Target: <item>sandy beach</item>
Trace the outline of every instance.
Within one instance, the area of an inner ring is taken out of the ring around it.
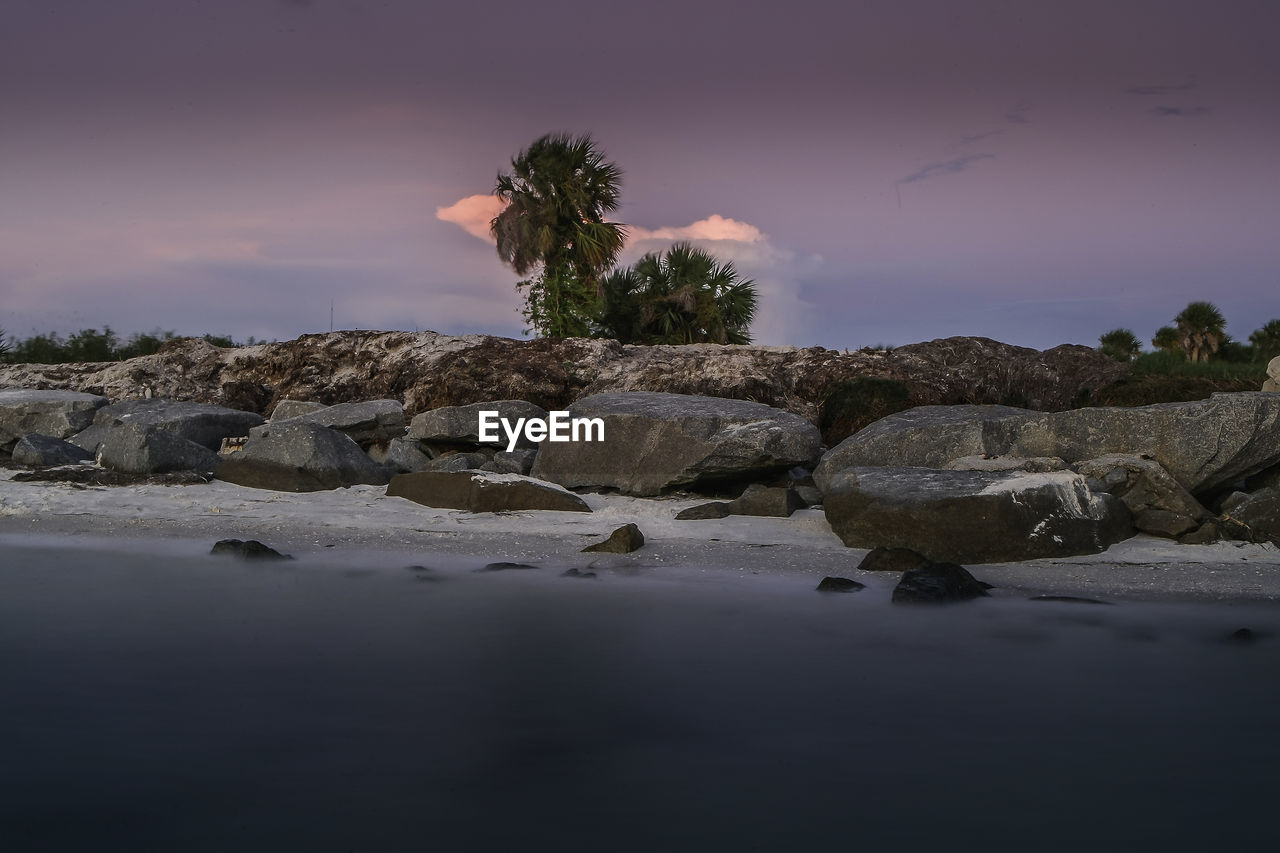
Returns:
[[[453,562],[515,560],[550,566],[590,568],[599,572],[705,574],[719,578],[770,576],[815,584],[827,574],[854,578],[887,595],[898,575],[856,571],[866,551],[844,547],[831,531],[820,509],[800,510],[788,519],[732,516],[719,520],[674,521],[675,513],[704,499],[641,499],[615,495],[585,494],[592,514],[551,512],[474,513],[430,508],[387,495],[383,487],[367,486],[300,494],[250,489],[219,481],[191,486],[149,485],[106,487],[12,481],[13,471],[0,471],[0,542],[147,551],[201,554],[220,538],[256,539],[299,558],[340,559],[359,564],[407,564],[446,558]],[[969,567],[976,576],[996,586],[993,596],[1068,595],[1151,601],[1280,601],[1280,550],[1273,545],[1227,542],[1194,547],[1142,534],[1094,555]],[[631,555],[582,554],[580,550],[628,522],[639,524],[647,543]]]

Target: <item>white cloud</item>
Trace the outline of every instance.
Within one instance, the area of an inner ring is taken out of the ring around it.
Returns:
[[[472,235],[490,243],[496,243],[490,231],[490,223],[505,207],[505,202],[492,195],[477,195],[466,196],[450,206],[437,207],[436,214],[437,219],[456,224]]]
[[[703,249],[723,260],[731,260],[741,276],[754,280],[759,298],[757,315],[751,329],[753,342],[768,345],[804,345],[809,332],[815,327],[813,306],[800,299],[797,276],[820,265],[819,257],[799,257],[792,251],[775,245],[768,235],[749,223],[714,214],[688,225],[650,229],[634,226],[630,228],[629,240],[619,259],[620,264],[631,264],[647,253],[665,251],[673,242],[686,242]]]

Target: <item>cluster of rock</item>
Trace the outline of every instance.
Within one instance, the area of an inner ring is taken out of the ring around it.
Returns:
[[[238,348],[219,348],[199,339],[172,340],[157,353],[117,363],[0,365],[0,387],[75,390],[119,400],[143,396],[210,403],[266,415],[288,400],[308,400],[330,405],[381,398],[402,401],[408,414],[499,399],[527,400],[545,409],[562,410],[580,399],[608,392],[648,391],[758,401],[818,422],[826,398],[837,384],[861,378],[895,380],[905,387],[912,405],[1011,402],[1037,409],[1060,410],[1125,377],[1130,368],[1088,347],[1068,345],[1040,351],[975,337],[955,337],[893,348],[845,351],[820,348],[698,345],[676,346],[634,346],[596,339],[542,339],[523,341],[482,335],[450,336],[427,332],[347,332],[303,336],[291,341]]]
[[[985,563],[1098,552],[1138,531],[1198,544],[1225,538],[1280,542],[1280,393],[1218,394],[1208,400],[1125,409],[1093,408],[1050,413],[1000,406],[924,406],[883,418],[824,453],[817,427],[804,417],[759,402],[658,392],[606,392],[577,400],[567,416],[600,423],[602,439],[534,442],[526,435],[494,437],[479,430],[482,409],[511,421],[548,418],[549,412],[524,400],[504,400],[434,408],[407,419],[404,405],[390,399],[335,404],[281,400],[267,421],[261,415],[206,403],[145,399],[110,403],[102,396],[66,391],[0,391],[0,450],[25,467],[94,461],[105,469],[141,475],[190,470],[245,486],[299,492],[366,484],[387,486],[387,493],[435,507],[484,512],[524,510],[591,511],[576,491],[603,491],[648,498],[678,491],[739,497],[686,510],[682,519],[719,518],[729,514],[785,517],[803,506],[821,504],[832,530],[850,547],[910,549],[936,564]]]
[[[1136,530],[1189,543],[1204,543],[1225,537],[1280,542],[1280,518],[1270,509],[1280,465],[1280,395],[1269,393],[1216,394],[1208,400],[1130,408],[1097,408],[1048,413],[998,406],[921,407],[887,417],[853,435],[825,454],[814,473],[831,527],[847,545],[858,547],[910,547],[937,561],[988,562],[1100,551]]]

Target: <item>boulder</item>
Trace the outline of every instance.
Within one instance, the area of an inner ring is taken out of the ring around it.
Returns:
[[[106,424],[92,424],[66,440],[95,456],[109,429]]]
[[[374,461],[385,465],[396,473],[410,473],[422,470],[432,461],[430,456],[422,450],[418,442],[407,437],[392,438],[384,448],[374,447],[369,452]]]
[[[150,426],[196,443],[216,452],[221,446],[223,439],[246,436],[255,427],[265,422],[259,414],[204,403],[184,402],[156,399],[122,401],[103,407],[96,412],[93,424],[110,428],[119,424],[130,423]]]
[[[270,560],[293,560],[292,556],[283,554],[257,540],[224,539],[215,543],[210,551],[210,555],[228,556],[247,561]]]
[[[479,412],[484,411],[498,411],[498,418],[505,418],[513,425],[520,419],[546,419],[549,413],[543,408],[522,400],[500,400],[460,406],[447,406],[420,413],[411,420],[408,434],[410,438],[428,442],[450,444],[482,444],[479,437]],[[498,441],[486,443],[506,449],[509,441],[500,425],[497,431],[499,437]],[[536,443],[529,441],[521,432],[515,447],[525,449],[537,447]]]
[[[604,424],[604,441],[546,442],[540,448],[531,475],[572,488],[614,489],[633,496],[652,496],[677,488],[691,488],[770,475],[801,465],[810,465],[818,456],[820,440],[818,429],[805,418],[758,403],[709,397],[647,392],[604,393],[579,400],[568,409],[572,418],[599,418]]]
[[[472,512],[492,512],[526,510],[544,510],[578,512],[591,512],[590,508],[580,497],[558,486],[513,474],[499,474],[479,471],[441,472],[424,472],[396,475],[388,486],[387,495],[402,497],[430,507],[466,510]]]
[[[1111,454],[1078,463],[1072,467],[1086,479],[1086,483],[1092,491],[1109,493],[1123,500],[1133,516],[1133,524],[1139,531],[1169,538],[1176,538],[1196,528],[1213,515],[1177,482],[1159,463],[1150,458],[1126,454]]]
[[[391,479],[388,470],[374,461],[347,435],[319,424],[307,422],[274,424],[268,435],[250,437],[242,450],[223,458],[214,475],[219,479],[249,487],[294,492],[327,490],[360,484],[384,485]]]
[[[839,472],[829,483],[823,510],[834,532],[851,548],[908,548],[934,561],[978,563],[999,562],[1099,552],[1132,533],[1127,510],[1118,498],[1090,493],[1082,476],[1074,473],[972,472],[902,467],[855,467]]]
[[[921,407],[884,418],[843,441],[824,456],[813,477],[824,493],[837,473],[848,467],[878,465],[941,468],[959,457],[988,455],[1055,456],[1072,463],[1112,454],[1150,455],[1187,491],[1197,495],[1264,470],[1280,462],[1280,396],[1256,392],[1214,394],[1209,400],[1159,404],[1136,408],[1090,408],[1048,413],[989,406]]]
[[[774,517],[789,517],[795,510],[804,508],[805,504],[793,487],[769,487],[759,484],[752,484],[736,499],[730,502],[730,513],[736,515]]]
[[[701,504],[682,510],[675,515],[675,520],[705,520],[725,518],[732,514],[730,502],[716,501]]]
[[[834,576],[827,576],[822,579],[816,589],[816,591],[823,592],[830,592],[847,593],[856,592],[865,588],[865,584],[846,578]]]
[[[614,530],[608,538],[600,542],[583,548],[582,552],[616,553],[621,554],[634,552],[644,545],[644,536],[636,524],[629,523]]]
[[[71,464],[93,460],[94,454],[64,440],[39,434],[28,434],[19,439],[13,449],[12,460],[15,465],[33,467],[46,467]]]
[[[1280,488],[1266,488],[1253,493],[1232,495],[1223,505],[1224,516],[1248,528],[1250,539],[1255,542],[1270,542],[1280,545]]]
[[[404,437],[405,431],[405,416],[403,406],[395,400],[373,400],[338,404],[303,413],[287,419],[272,418],[270,422],[255,427],[248,432],[251,437],[264,436],[280,426],[297,423],[313,423],[331,428],[347,435],[364,449],[374,445],[385,445],[394,438]]]
[[[1276,356],[1268,363],[1267,372],[1267,377],[1262,387],[1262,392],[1273,393],[1280,392],[1280,356]]]
[[[109,428],[98,452],[98,463],[106,468],[128,474],[151,475],[177,471],[194,471],[204,474],[213,472],[218,466],[218,455],[207,447],[151,424],[126,420]]]
[[[65,439],[88,427],[94,420],[95,412],[108,403],[105,397],[72,391],[16,389],[0,391],[0,451],[9,452],[22,436],[33,434]]]
[[[952,563],[930,563],[924,566],[907,570],[893,592],[891,600],[896,604],[942,604],[970,600],[988,595],[988,585],[978,580],[963,567]]]
[[[492,459],[481,465],[479,469],[498,473],[512,473],[526,476],[530,474],[537,452],[536,450],[525,449],[512,451],[499,451],[495,453]]]
[[[317,412],[329,407],[326,404],[312,401],[285,399],[279,401],[271,412],[269,421],[276,422],[287,420],[296,417]]]

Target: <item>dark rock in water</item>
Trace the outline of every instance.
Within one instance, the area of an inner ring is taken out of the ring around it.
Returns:
[[[244,560],[292,560],[292,556],[283,554],[257,540],[224,539],[215,543],[209,554],[231,556]]]
[[[235,410],[212,404],[154,399],[121,401],[99,409],[94,416],[94,424],[110,428],[127,423],[149,426],[193,442],[215,452],[221,447],[223,439],[247,436],[252,428],[264,423],[263,418],[255,413]]]
[[[865,548],[908,548],[934,561],[980,563],[1015,561],[1045,557],[1097,553],[1132,534],[1126,507],[1117,497],[1091,494],[1079,475],[1069,472],[1036,473],[951,471],[917,468],[847,468],[830,480],[823,509],[833,530],[847,546]]]
[[[639,549],[644,545],[644,536],[636,524],[629,523],[614,530],[612,534],[604,541],[583,548],[582,552],[626,553],[630,553]]]
[[[61,439],[46,435],[28,434],[19,439],[12,450],[12,460],[15,465],[34,467],[46,467],[73,464],[93,459],[93,454],[75,445]]]
[[[646,392],[614,392],[585,397],[568,407],[571,418],[598,419],[603,425],[603,440],[546,442],[539,448],[532,475],[573,488],[611,488],[632,496],[651,496],[682,487],[700,487],[713,482],[741,481],[783,472],[797,465],[809,465],[817,458],[820,447],[819,429],[803,417],[759,403],[702,396]]]
[[[892,593],[892,602],[900,604],[931,604],[963,601],[988,595],[987,586],[973,577],[966,569],[953,563],[932,563],[924,567],[908,570]]]
[[[882,571],[903,572],[927,565],[930,561],[920,554],[912,550],[904,548],[894,548],[876,547],[867,554],[857,568],[863,571]]]
[[[829,576],[822,579],[816,589],[818,592],[838,592],[843,593],[856,592],[865,588],[865,584],[846,578]]]
[[[850,467],[881,465],[939,468],[960,457],[983,455],[1056,456],[1072,463],[1113,454],[1150,455],[1187,491],[1197,495],[1280,464],[1280,394],[1242,392],[1214,394],[1210,399],[1130,408],[1091,408],[1054,412],[1041,412],[990,406],[920,407],[886,417],[861,430],[824,455],[814,474],[815,483],[826,493],[834,476]]]
[[[342,432],[366,450],[373,445],[384,445],[394,438],[404,437],[406,427],[404,408],[397,400],[382,399],[358,402],[350,402],[324,407],[283,419],[274,416],[270,422],[255,427],[248,432],[250,436],[263,436],[282,426],[299,423],[313,423]]]
[[[731,504],[727,502],[710,502],[687,508],[676,514],[675,520],[699,520],[718,519],[728,517],[731,513]]]
[[[558,486],[513,474],[497,474],[477,471],[443,472],[424,471],[419,473],[396,475],[388,486],[387,495],[403,497],[430,507],[466,510],[472,512],[490,512],[528,510],[591,512],[590,507],[578,496]]]
[[[1179,513],[1161,509],[1145,509],[1133,515],[1133,524],[1136,529],[1142,532],[1171,539],[1176,539],[1185,534],[1197,529],[1200,525],[1195,519]]]
[[[98,453],[99,462],[103,467],[129,474],[147,475],[178,471],[192,471],[211,474],[219,465],[218,455],[204,446],[156,426],[140,421],[125,421],[109,427]]]
[[[195,485],[207,483],[211,478],[210,474],[191,471],[176,471],[159,474],[139,474],[116,471],[95,466],[80,463],[67,466],[58,466],[31,471],[15,473],[12,479],[18,482],[57,482],[108,487],[144,484],[165,485]]]
[[[561,574],[561,577],[566,577],[588,579],[597,579],[597,573],[590,571],[583,571],[573,566]]]
[[[446,406],[419,413],[411,420],[408,436],[416,440],[443,443],[476,445],[485,444],[505,449],[510,441],[499,421],[491,422],[497,424],[497,441],[481,442],[479,435],[479,416],[481,411],[497,412],[498,419],[505,419],[514,427],[519,420],[537,419],[544,420],[549,416],[545,409],[523,400],[499,400],[459,406]],[[537,448],[537,443],[530,441],[521,429],[516,444],[517,449]]]
[[[1257,640],[1257,636],[1252,629],[1245,627],[1236,630],[1230,635],[1229,639],[1233,642],[1240,644],[1251,644]]]
[[[795,510],[804,508],[805,504],[793,487],[769,487],[759,484],[752,484],[736,499],[730,503],[730,514],[749,516],[776,517],[789,517]]]
[[[373,461],[351,438],[340,432],[318,424],[297,420],[273,425],[268,434],[249,438],[242,450],[226,457],[219,463],[215,475],[218,479],[248,487],[293,492],[306,492],[335,489],[359,484],[384,485],[391,479],[387,469]]]
[[[67,438],[88,427],[93,421],[96,411],[108,404],[105,397],[71,391],[18,389],[0,391],[0,451],[8,452],[22,436],[30,434]]]
[[[476,570],[478,572],[493,572],[511,570],[527,570],[536,569],[539,567],[528,564],[504,561],[488,564]]]
[[[1065,595],[1038,595],[1028,598],[1032,601],[1054,602],[1086,604],[1099,605],[1109,605],[1112,603],[1090,598]]]

